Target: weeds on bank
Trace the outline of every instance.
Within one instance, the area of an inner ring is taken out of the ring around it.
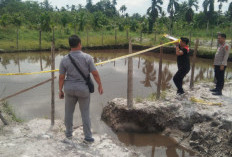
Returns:
[[[8,115],[9,116],[11,116],[9,117],[13,120],[11,121],[19,122],[19,123],[23,122],[23,120],[17,117],[16,118],[15,112],[14,112],[12,107],[7,103],[9,102],[4,102],[2,103],[3,107],[4,108],[2,108],[4,113]]]

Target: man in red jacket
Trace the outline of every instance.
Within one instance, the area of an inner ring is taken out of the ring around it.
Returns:
[[[173,79],[174,82],[178,90],[177,89],[177,94],[180,95],[184,94],[184,91],[182,87],[184,77],[187,75],[190,70],[190,66],[189,51],[188,42],[189,44],[189,39],[187,38],[181,37],[181,39],[180,43],[177,44],[176,47],[177,62],[178,70]]]

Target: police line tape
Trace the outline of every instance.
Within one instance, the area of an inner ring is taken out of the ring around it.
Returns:
[[[192,97],[189,99],[193,102],[206,105],[220,106],[222,106],[222,103],[214,102],[209,102],[202,99],[198,99],[194,97]]]
[[[178,41],[179,43],[179,38],[178,40],[169,42],[164,44],[163,44],[150,48],[140,51],[138,51],[138,52],[126,55],[112,59],[108,60],[98,63],[94,64],[97,66],[112,62],[118,60],[127,58],[131,57],[147,52],[167,45],[176,43]],[[0,76],[4,76],[19,75],[29,75],[40,74],[45,73],[56,72],[60,70],[58,69],[54,70],[51,70],[38,72],[22,73],[6,73],[0,74]]]

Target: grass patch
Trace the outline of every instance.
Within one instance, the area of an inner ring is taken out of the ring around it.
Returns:
[[[150,94],[147,98],[147,100],[152,101],[156,101],[157,99],[156,98],[157,94],[155,93]]]
[[[136,103],[142,103],[143,102],[143,98],[139,97],[136,97],[135,100]]]
[[[17,117],[16,116],[16,115],[13,109],[8,103],[9,102],[3,102],[2,105],[2,111],[3,109],[2,113],[3,112],[9,116],[10,117],[12,121],[21,123],[22,121],[23,123],[23,120]]]

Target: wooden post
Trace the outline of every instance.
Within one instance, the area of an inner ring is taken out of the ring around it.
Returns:
[[[211,50],[213,46],[213,41],[214,35],[212,31],[212,35],[211,44]]]
[[[89,33],[87,29],[87,46],[89,46]]]
[[[19,54],[19,52],[17,56],[18,64],[18,68],[19,74],[21,72],[20,63]]]
[[[40,66],[42,72],[43,70],[42,60],[41,51],[40,53]]]
[[[52,80],[51,83],[51,125],[53,126],[55,122],[54,123],[55,119],[55,94],[54,81],[55,75],[54,77],[54,72],[52,72],[51,75]],[[51,70],[55,70],[55,43],[54,30],[54,26],[53,28],[53,37],[51,51]]]
[[[39,50],[41,50],[41,40],[42,32],[40,28],[39,33]]]
[[[156,98],[159,99],[160,97],[162,80],[162,64],[163,52],[163,48],[161,45],[160,50],[160,54],[159,69],[158,80],[157,93]],[[162,44],[161,42],[160,44]]]
[[[129,30],[127,28],[126,32],[127,40],[129,40]]]
[[[115,27],[115,46],[117,43],[117,31]]]
[[[154,31],[155,35],[155,41],[156,43],[157,36],[156,31]]]
[[[104,45],[103,40],[104,39],[103,36],[103,31],[102,34],[102,47]]]
[[[127,104],[128,108],[132,108],[133,106],[133,62],[132,57],[129,57],[128,60],[128,77],[127,92]],[[132,46],[131,39],[129,39],[129,54],[133,53],[132,52]]]
[[[17,26],[17,36],[16,47],[18,51],[18,46],[19,34],[19,28]]]
[[[194,77],[195,67],[196,57],[198,49],[199,39],[197,39],[195,45],[195,47],[193,57],[192,64],[191,77],[190,84],[190,88],[193,89],[194,85]]]
[[[140,44],[142,44],[142,32],[141,30],[140,37]]]

